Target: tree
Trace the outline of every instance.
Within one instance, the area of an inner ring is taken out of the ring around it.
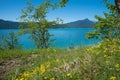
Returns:
[[[61,0],[59,3],[60,6],[63,7],[67,4],[69,0]]]
[[[30,38],[34,40],[35,44],[37,47],[38,48],[48,48],[49,46],[50,41],[51,43],[50,39],[50,35],[51,36],[49,32],[48,33],[48,28],[49,28],[56,24],[58,22],[54,21],[49,22],[46,18],[46,16],[50,9],[55,9],[58,7],[54,4],[56,3],[52,3],[51,0],[46,0],[46,1],[42,3],[36,8],[34,6],[32,3],[33,2],[28,1],[27,4],[28,6],[26,8],[22,9],[22,15],[20,16],[21,24],[22,24],[21,26],[21,30],[19,30],[23,33],[21,34],[28,34],[28,33],[30,34]],[[25,28],[27,29],[24,29]]]
[[[114,0],[115,5],[117,9],[117,11],[119,15],[118,17],[120,17],[120,0]],[[105,2],[109,0],[104,0]]]
[[[113,4],[111,4],[107,2],[106,4],[107,8],[111,11],[108,13],[104,13],[105,18],[104,16],[104,18],[97,16],[94,17],[99,21],[94,25],[95,29],[94,31],[88,33],[87,36],[89,38],[95,38],[93,37],[105,39],[107,38],[108,39],[116,38],[120,38],[120,23],[119,22],[117,9],[115,5]]]
[[[21,48],[21,46],[19,44],[19,37],[18,39],[17,34],[16,36],[14,32],[9,32],[9,33],[8,37],[5,37],[1,35],[1,38],[2,40],[0,45],[2,46],[0,48],[3,49],[14,49]]]

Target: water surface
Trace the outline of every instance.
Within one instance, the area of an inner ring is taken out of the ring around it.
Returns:
[[[51,43],[50,47],[51,46],[53,48],[63,48],[76,47],[83,46],[96,45],[99,41],[100,40],[92,39],[88,39],[85,37],[86,33],[92,30],[94,30],[94,28],[56,28],[52,29],[49,29],[50,34],[52,34],[55,36],[51,36],[51,39],[55,39],[55,41]],[[34,49],[36,48],[34,42],[34,41],[29,38],[29,34],[25,34],[27,35],[22,35],[20,38],[20,44],[22,44],[24,49]],[[6,29],[4,30],[0,30],[0,34],[2,34],[6,36],[8,35],[8,32],[12,31],[16,32],[19,30],[17,29]]]

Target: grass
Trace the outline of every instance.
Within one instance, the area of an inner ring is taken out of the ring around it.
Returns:
[[[97,46],[86,47],[82,47],[75,49],[53,49],[47,48],[49,49],[28,50],[29,51],[23,50],[10,50],[0,51],[0,61],[1,75],[2,73],[1,79],[10,80],[120,80],[120,55],[119,48],[114,46],[114,45],[118,46],[120,44],[109,44],[113,46],[100,45],[104,43],[102,43]],[[111,48],[115,47],[114,48],[114,49]],[[3,68],[6,67],[6,69]]]
[[[50,66],[54,68],[54,66],[57,67],[63,64],[64,63],[68,63],[72,61],[77,57],[79,57],[77,56],[83,52],[84,51],[79,52],[81,51],[77,52],[80,49],[76,50],[72,50],[58,49],[57,50],[48,48],[49,49],[45,49],[31,50],[27,51],[21,50],[5,50],[0,52],[0,60],[1,66],[8,66],[8,70],[6,72],[5,77],[7,78],[8,76],[8,79],[20,74],[23,72],[28,71],[35,68],[35,67],[40,66],[40,65],[45,63],[46,62],[53,62],[52,66]],[[14,64],[12,65],[11,64],[10,66],[8,63],[10,63],[10,62]],[[4,65],[3,63],[5,63],[8,64],[8,65]],[[16,68],[17,70],[19,72],[16,72]],[[56,64],[53,63],[56,62]],[[11,70],[13,70],[12,71],[8,71]],[[15,61],[14,63],[12,62]],[[12,69],[11,68],[11,66],[12,66]],[[73,55],[74,53],[74,57]],[[82,48],[81,49],[82,51]],[[57,63],[58,62],[60,63]]]

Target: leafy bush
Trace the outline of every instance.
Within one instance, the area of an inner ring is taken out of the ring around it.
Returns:
[[[19,44],[19,39],[17,35],[16,36],[14,32],[9,32],[9,33],[8,37],[2,36],[2,40],[0,44],[0,49],[18,49],[19,47],[19,49],[23,47]]]

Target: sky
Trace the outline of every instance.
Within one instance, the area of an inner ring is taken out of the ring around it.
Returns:
[[[72,22],[75,21],[85,19],[87,18],[93,21],[95,21],[97,20],[93,17],[96,15],[100,15],[98,16],[104,17],[103,12],[109,12],[109,10],[108,10],[103,2],[103,0],[69,0],[69,2],[67,4],[64,8],[60,8],[56,10],[53,11],[53,10],[48,13],[47,15],[47,19],[51,21],[54,20],[59,17],[60,18],[64,21],[64,23]],[[25,7],[26,5],[26,0],[0,0],[0,19],[8,20],[13,21],[20,21],[18,20],[17,19],[21,14],[21,9]],[[32,0],[34,5],[37,6],[43,1],[45,0]],[[108,0],[113,3],[115,1],[113,0]]]

